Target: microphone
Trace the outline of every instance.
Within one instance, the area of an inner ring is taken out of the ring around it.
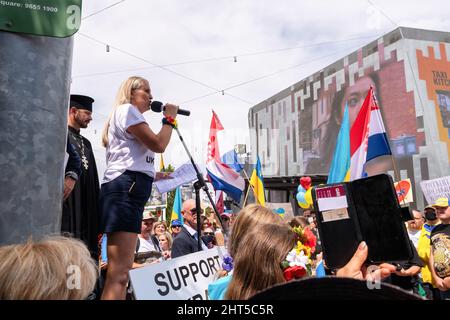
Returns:
[[[165,110],[165,107],[164,107],[162,102],[158,101],[152,101],[151,105],[150,106],[152,111],[155,112],[161,112]],[[179,108],[177,112],[177,114],[185,116],[190,116],[190,111],[188,110],[181,109]]]

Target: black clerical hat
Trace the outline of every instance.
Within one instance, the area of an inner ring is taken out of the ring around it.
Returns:
[[[88,96],[82,95],[71,95],[70,98],[70,103],[69,108],[71,107],[75,107],[79,109],[84,109],[92,112],[92,104],[94,101],[94,99]]]

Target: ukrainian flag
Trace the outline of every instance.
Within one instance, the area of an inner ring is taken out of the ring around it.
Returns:
[[[182,224],[184,223],[182,213],[181,215],[182,207],[182,200],[180,187],[177,187],[176,190],[171,216],[171,222],[174,220],[179,220]]]
[[[260,160],[258,155],[256,165],[249,182],[253,187],[255,198],[257,202],[258,203],[263,206],[265,206],[265,196],[264,189],[263,180]]]
[[[349,169],[350,169],[351,158],[350,149],[350,130],[349,119],[348,106],[346,102],[344,114],[340,130],[338,135],[334,153],[332,161],[329,172],[327,183],[336,183],[345,181],[349,181],[350,173]]]

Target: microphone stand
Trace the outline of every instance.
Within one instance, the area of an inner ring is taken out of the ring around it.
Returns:
[[[208,186],[207,186],[205,181],[196,164],[194,161],[192,156],[184,141],[184,140],[179,131],[175,126],[174,130],[175,129],[192,164],[197,176],[197,180],[194,184],[196,199],[197,223],[198,247],[199,250],[201,250],[201,239],[200,234],[201,236],[200,215],[201,215],[200,196],[199,192],[201,188],[205,191],[212,206],[216,216],[224,233],[224,235],[228,236],[228,230],[225,226],[220,216],[213,200],[209,192]]]

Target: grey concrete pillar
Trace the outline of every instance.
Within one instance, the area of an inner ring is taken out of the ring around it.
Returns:
[[[35,36],[4,32],[0,32],[0,241],[0,245],[23,242],[30,236],[37,240],[45,235],[59,233],[61,220],[63,188],[64,160],[66,145],[67,117],[73,44],[72,38],[55,38]]]

